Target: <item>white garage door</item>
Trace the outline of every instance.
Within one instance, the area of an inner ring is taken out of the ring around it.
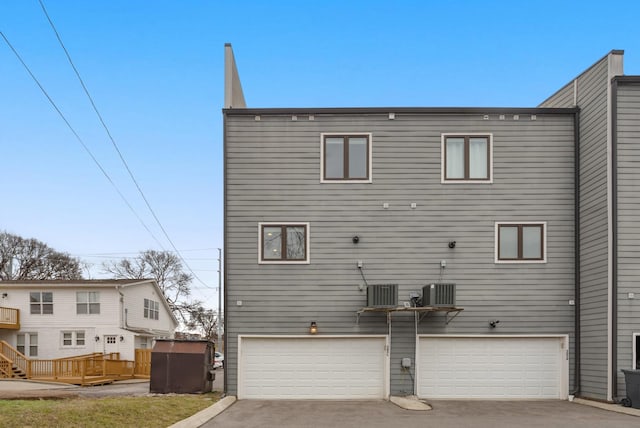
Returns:
[[[358,337],[354,336],[312,337],[240,337],[239,348],[238,397],[242,399],[380,399],[387,397],[387,373],[386,336]]]
[[[557,399],[566,398],[568,386],[568,364],[565,345],[566,337],[435,337],[419,337],[417,361],[418,367],[418,378],[417,389],[419,397],[430,398],[475,398],[482,399],[515,398]]]

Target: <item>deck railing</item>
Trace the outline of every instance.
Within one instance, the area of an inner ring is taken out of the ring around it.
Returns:
[[[6,342],[0,339],[0,353],[10,362],[15,366],[23,371],[28,377],[29,375],[28,359],[25,355],[21,353]]]
[[[97,353],[71,357],[47,360],[43,359],[30,359],[19,352],[5,341],[0,341],[0,378],[9,378],[14,376],[13,366],[17,367],[24,373],[28,379],[44,379],[83,384],[91,379],[100,378],[116,379],[133,378],[135,374],[136,363],[132,361],[119,359],[120,353],[101,354]]]
[[[19,310],[12,308],[0,307],[0,328],[9,329],[20,330],[20,317]]]

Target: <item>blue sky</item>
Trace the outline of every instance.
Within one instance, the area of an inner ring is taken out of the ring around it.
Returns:
[[[612,49],[624,49],[626,74],[640,74],[640,7],[637,2],[553,1],[521,2],[493,1],[335,1],[309,2],[279,1],[43,0],[47,9],[121,151],[171,239],[204,284],[194,282],[194,296],[217,308],[217,249],[223,245],[222,124],[224,42],[232,42],[248,107],[445,106],[533,107]],[[162,249],[117,194],[1,39],[0,44],[0,229],[38,239],[93,264],[92,276],[98,278],[101,261],[132,255],[146,249]],[[128,176],[73,73],[37,0],[0,0],[0,29],[15,47],[86,144],[166,250],[171,248]]]

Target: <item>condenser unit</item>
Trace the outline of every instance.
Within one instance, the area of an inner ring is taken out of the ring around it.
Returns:
[[[397,306],[398,298],[398,284],[377,284],[373,285],[368,285],[367,290],[367,307],[393,307]]]
[[[453,283],[432,283],[423,287],[422,292],[422,306],[443,307],[451,307],[455,306],[456,285]]]

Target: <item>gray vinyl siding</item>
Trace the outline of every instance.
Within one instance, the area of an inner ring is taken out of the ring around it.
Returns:
[[[581,381],[580,396],[602,399],[607,399],[608,347],[608,303],[609,299],[608,282],[609,274],[608,259],[609,255],[608,236],[609,225],[608,212],[607,141],[607,109],[609,73],[609,54],[577,78],[577,104],[580,109],[580,197],[579,205],[580,215],[580,259],[581,293],[580,297],[581,351]],[[573,80],[540,106],[574,107],[574,85]]]
[[[386,114],[317,114],[312,122],[300,114],[294,122],[289,115],[262,115],[259,122],[251,115],[232,114],[225,117],[226,186],[226,263],[227,393],[237,394],[237,334],[307,334],[310,321],[317,321],[319,334],[388,334],[385,314],[365,313],[356,324],[356,311],[366,305],[366,293],[359,288],[363,283],[356,262],[362,259],[368,283],[398,283],[400,301],[409,301],[409,292],[440,279],[457,283],[457,303],[466,310],[447,325],[441,315],[428,316],[418,324],[418,333],[513,334],[572,334],[574,286],[574,138],[572,114],[520,116],[520,120],[500,120],[497,114],[483,121],[483,115],[429,114],[399,114],[391,121]],[[493,184],[441,184],[441,133],[493,133],[494,155]],[[321,132],[372,133],[373,183],[320,183],[320,136]],[[494,264],[495,221],[547,221],[547,264]],[[258,222],[308,222],[310,226],[310,263],[306,265],[258,265]],[[413,316],[396,312],[392,317],[391,358],[391,394],[407,391],[407,374],[400,371],[400,358],[415,356],[415,334]],[[499,327],[493,330],[487,325],[491,319],[500,319]],[[447,260],[447,267],[440,273],[440,260]],[[450,240],[458,242],[454,250],[447,247]],[[361,237],[358,245],[351,243],[354,235]]]
[[[618,336],[618,369],[632,369],[632,333],[640,333],[640,209],[640,194],[638,185],[640,181],[640,104],[640,82],[631,84],[619,84],[617,103],[617,132],[618,222],[617,241],[618,259]],[[618,372],[618,397],[626,396],[625,389],[624,374]],[[629,292],[635,293],[635,299],[628,299]]]

